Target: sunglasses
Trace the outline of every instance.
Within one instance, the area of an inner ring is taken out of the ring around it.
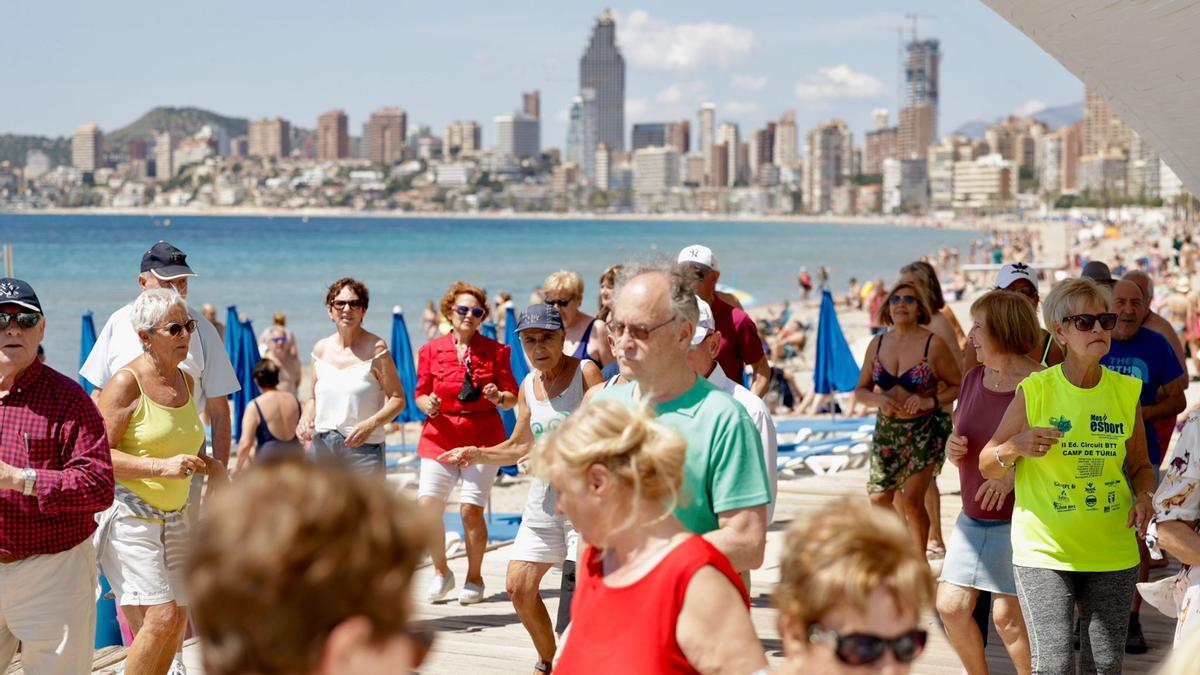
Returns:
[[[1106,331],[1114,330],[1118,317],[1116,313],[1103,313],[1098,315],[1092,314],[1080,314],[1068,316],[1062,319],[1062,323],[1072,322],[1077,330],[1084,332],[1092,330],[1095,324],[1099,321],[1101,328]]]
[[[557,307],[566,307],[571,303],[572,299],[566,299],[554,300],[546,299],[545,304]]]
[[[270,340],[275,344],[283,344],[287,343],[288,339],[287,337],[274,337]]]
[[[927,630],[915,629],[891,639],[870,634],[858,633],[843,636],[834,631],[815,625],[809,629],[809,638],[811,642],[825,645],[833,649],[839,661],[850,666],[860,666],[875,663],[890,649],[898,663],[911,663],[924,651],[928,636]]]
[[[610,333],[614,339],[619,338],[627,332],[631,338],[638,340],[644,340],[648,339],[651,333],[675,321],[673,317],[661,323],[651,327],[646,327],[629,324],[614,320],[610,321],[606,324]]]
[[[7,329],[14,320],[21,329],[29,329],[34,327],[41,321],[42,317],[41,313],[31,312],[26,312],[8,313],[4,312],[0,314],[0,330]]]
[[[362,300],[334,300],[331,304],[332,307],[338,310],[342,310],[346,308],[357,309],[365,309],[365,304]]]
[[[485,313],[485,309],[481,307],[470,307],[462,305],[454,306],[454,311],[460,316],[464,317],[469,314],[474,318],[482,318]]]
[[[892,295],[888,301],[890,305],[897,305],[902,302],[906,305],[914,305],[917,301],[916,296],[906,295],[901,296],[899,295]]]
[[[172,323],[168,324],[164,327],[171,337],[179,337],[185,330],[189,335],[195,332],[197,325],[197,321],[193,319],[190,319],[182,324],[178,323]]]

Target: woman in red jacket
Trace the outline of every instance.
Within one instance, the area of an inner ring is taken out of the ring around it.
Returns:
[[[516,403],[518,387],[510,366],[510,348],[478,333],[479,326],[488,314],[487,296],[481,288],[460,281],[452,284],[441,299],[441,313],[451,322],[451,332],[426,344],[420,351],[415,403],[427,415],[417,452],[421,458],[418,503],[440,515],[451,491],[461,478],[460,508],[465,534],[468,563],[467,577],[458,597],[461,605],[474,604],[483,600],[482,558],[488,541],[484,510],[497,467],[481,464],[461,468],[435,460],[442,452],[463,446],[492,446],[504,441],[507,436],[498,409],[510,410]],[[430,551],[435,573],[426,598],[432,603],[442,599],[454,589],[456,583],[447,563],[444,546],[437,544]],[[433,541],[442,542],[445,532],[435,532]]]

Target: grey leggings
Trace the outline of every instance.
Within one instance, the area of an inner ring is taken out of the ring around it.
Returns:
[[[1020,604],[1028,629],[1032,658],[1032,672],[1036,675],[1072,675],[1074,668],[1072,641],[1075,605],[1079,604],[1081,625],[1080,672],[1087,674],[1114,675],[1121,673],[1130,608],[1138,575],[1138,567],[1112,572],[1075,572],[1017,566],[1013,567]]]

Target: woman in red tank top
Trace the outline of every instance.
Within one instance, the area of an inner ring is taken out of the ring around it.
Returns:
[[[534,469],[558,491],[558,504],[588,544],[578,564],[571,623],[554,669],[561,675],[575,673],[696,673],[710,671],[751,673],[766,667],[765,655],[749,619],[749,598],[727,558],[703,538],[691,533],[672,515],[683,473],[686,442],[674,431],[652,420],[650,412],[630,409],[618,402],[597,400],[570,417],[533,452]]]

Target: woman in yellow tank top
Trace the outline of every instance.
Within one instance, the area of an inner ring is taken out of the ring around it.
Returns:
[[[134,634],[126,668],[129,672],[182,673],[173,660],[182,640],[187,621],[186,600],[182,593],[182,561],[187,534],[185,508],[193,473],[208,474],[215,484],[225,481],[224,466],[204,455],[205,430],[192,394],[195,382],[181,368],[196,321],[189,317],[184,300],[173,290],[157,289],[144,292],[134,303],[130,320],[143,343],[144,353],[115,374],[100,396],[100,404],[112,453],[117,487],[113,506],[98,517],[96,547],[101,569],[108,579]]]
[[[1101,367],[1100,360],[1108,352],[1116,315],[1111,313],[1109,292],[1088,279],[1072,279],[1055,288],[1044,301],[1044,322],[1066,353],[1063,363],[1030,375],[1021,383],[995,434],[980,453],[980,470],[985,478],[999,478],[1015,470],[1015,499],[1011,531],[1015,582],[1030,638],[1033,673],[1073,673],[1074,663],[1070,645],[1075,604],[1080,607],[1082,672],[1120,673],[1139,561],[1136,537],[1143,536],[1153,512],[1154,473],[1149,463],[1139,400],[1141,381]]]

